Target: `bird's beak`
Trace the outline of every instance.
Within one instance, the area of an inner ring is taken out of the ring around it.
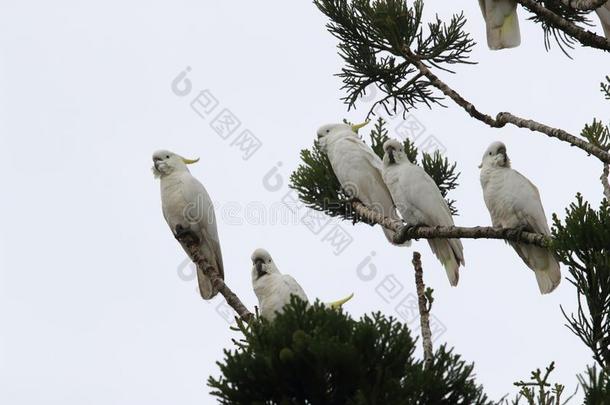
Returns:
[[[481,163],[478,167],[480,170],[483,166],[483,163]]]
[[[258,258],[254,260],[255,270],[256,268],[258,279],[267,273],[263,270],[263,260],[259,258]]]
[[[199,160],[199,158],[196,159],[192,159],[182,158],[182,160],[184,163],[188,165],[189,164],[193,164],[198,162]]]
[[[506,151],[504,150],[500,151],[500,152],[503,157],[503,165],[506,166],[509,161],[509,159]]]
[[[368,125],[369,121],[368,120],[360,124],[354,125],[351,126],[352,131],[356,133],[358,133],[358,131],[359,129],[364,127],[364,126]]]
[[[394,164],[396,163],[394,155],[394,150],[393,148],[389,148],[387,153],[388,153],[389,162],[392,164]]]

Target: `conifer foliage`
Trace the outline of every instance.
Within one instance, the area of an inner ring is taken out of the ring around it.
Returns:
[[[443,346],[436,351],[433,364],[428,368],[414,356],[416,342],[404,324],[378,313],[355,320],[340,311],[331,310],[318,303],[310,306],[293,296],[292,303],[271,323],[260,319],[247,326],[240,322],[240,328],[244,337],[235,350],[226,350],[223,362],[219,363],[222,374],[220,378],[210,378],[208,383],[214,389],[213,394],[224,404],[331,404],[453,405],[457,404],[480,405],[492,404],[474,379],[472,366]]]

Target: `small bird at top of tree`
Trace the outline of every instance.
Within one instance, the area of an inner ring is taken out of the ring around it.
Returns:
[[[284,307],[290,303],[292,296],[298,297],[301,301],[308,302],[308,298],[304,290],[292,276],[280,272],[269,252],[264,249],[260,248],[252,252],[251,259],[253,264],[251,273],[253,288],[259,302],[260,315],[265,319],[272,322],[278,314],[284,312]],[[327,303],[326,306],[335,309],[339,308],[353,297],[353,293],[349,296],[335,302]]]

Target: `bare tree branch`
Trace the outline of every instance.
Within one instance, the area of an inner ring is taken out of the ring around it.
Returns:
[[[528,129],[532,131],[543,133],[550,137],[558,139],[568,143],[576,147],[585,151],[590,154],[595,156],[603,162],[610,163],[610,153],[583,139],[575,136],[561,129],[555,128],[539,123],[535,121],[518,117],[506,112],[502,112],[497,115],[496,121],[503,126],[505,123],[509,123],[518,127]]]
[[[610,51],[610,42],[606,38],[584,29],[563,18],[546,8],[539,2],[532,0],[515,0],[520,4],[539,17],[543,19],[549,24],[562,31],[579,41],[582,45],[608,51]],[[580,0],[583,2],[597,3],[599,1],[591,0]]]
[[[610,171],[610,165],[605,163],[604,168],[602,174],[600,178],[600,179],[602,183],[604,195],[607,200],[610,201],[610,185],[609,181]]]
[[[594,10],[605,4],[608,0],[562,0],[562,3],[574,9],[585,11],[590,10]]]
[[[176,236],[178,240],[184,243],[188,250],[190,256],[193,262],[211,281],[214,289],[218,291],[225,299],[228,305],[232,307],[242,320],[248,322],[255,317],[246,307],[235,293],[228,287],[220,276],[216,267],[210,264],[206,258],[201,256],[199,252],[199,244],[192,236],[187,233],[177,236]]]
[[[521,229],[500,228],[486,227],[413,227],[405,226],[401,221],[393,221],[370,209],[360,202],[353,202],[352,205],[354,209],[359,215],[370,223],[375,223],[380,225],[395,232],[394,242],[400,244],[408,240],[421,238],[426,239],[444,238],[455,239],[465,238],[470,239],[499,239],[509,241],[525,243],[543,247],[548,247],[552,241],[551,237],[546,235],[522,231]]]
[[[511,124],[521,128],[529,129],[566,142],[595,156],[605,163],[610,163],[610,154],[597,146],[571,134],[561,129],[551,127],[532,120],[521,118],[507,112],[498,113],[495,119],[489,115],[482,113],[471,103],[441,80],[420,60],[420,58],[407,48],[404,52],[403,56],[413,64],[430,82],[435,87],[461,107],[472,117],[492,127],[497,128],[503,127],[507,124]]]
[[[432,365],[433,357],[432,335],[431,331],[429,318],[430,308],[425,292],[425,285],[423,279],[423,270],[421,260],[421,256],[419,252],[413,252],[413,256],[412,263],[414,267],[416,288],[418,299],[418,304],[420,316],[420,321],[424,358],[424,366],[427,370]]]

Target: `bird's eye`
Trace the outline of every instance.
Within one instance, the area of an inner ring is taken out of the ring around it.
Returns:
[[[490,157],[492,154],[492,152],[489,152]]]
[[[331,131],[327,130],[326,129],[326,133],[329,133]]]
[[[171,157],[168,155],[166,155],[166,158],[169,159]]]

